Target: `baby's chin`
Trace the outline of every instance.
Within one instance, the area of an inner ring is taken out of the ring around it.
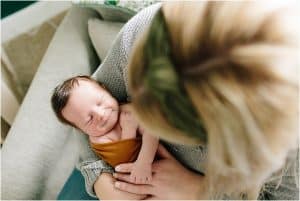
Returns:
[[[114,114],[116,113],[114,111],[110,116],[109,120],[108,120],[104,126],[104,127],[99,128],[99,130],[97,132],[97,136],[99,137],[106,134],[106,133],[110,131],[116,126],[118,119],[118,115]]]

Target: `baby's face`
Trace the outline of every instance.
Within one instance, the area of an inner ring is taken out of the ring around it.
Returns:
[[[97,84],[90,81],[84,80],[79,80],[79,85],[74,87],[71,93],[67,104],[62,111],[62,115],[69,121],[71,122],[79,128],[84,132],[90,136],[101,136],[105,134],[112,129],[117,122],[119,109],[118,102],[107,91]]]

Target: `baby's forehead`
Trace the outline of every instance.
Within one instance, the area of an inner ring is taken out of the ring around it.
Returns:
[[[85,79],[81,79],[80,81],[79,79],[77,85],[73,87],[73,91],[78,91],[77,93],[81,94],[84,93],[84,94],[90,92],[88,93],[93,93],[97,91],[97,93],[110,93],[104,86],[97,82],[92,80]],[[83,96],[82,98],[84,98]]]
[[[102,88],[103,90],[104,88],[101,84],[96,81],[91,80],[87,79],[80,78],[78,81],[78,84],[79,86],[83,84],[82,83],[89,85],[90,85]]]
[[[85,79],[78,79],[76,83],[77,84],[74,84],[72,89],[71,90],[69,101],[67,101],[71,103],[71,105],[74,101],[77,104],[78,101],[90,100],[92,97],[96,97],[98,93],[105,93],[105,91],[98,83]]]

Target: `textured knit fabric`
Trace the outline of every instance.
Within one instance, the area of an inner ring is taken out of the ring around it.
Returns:
[[[150,6],[140,12],[132,18],[123,26],[107,56],[97,70],[93,75],[93,77],[104,84],[112,93],[112,95],[122,102],[128,100],[127,69],[128,60],[132,46],[138,35],[144,31],[148,26],[157,10],[161,7],[161,2]],[[207,148],[204,146],[189,146],[167,143],[169,142],[162,142],[164,145],[173,156],[187,168],[198,173],[206,173],[204,168],[207,154]],[[262,191],[260,198],[266,198],[264,193],[269,193],[268,198],[275,199],[298,199],[299,195],[298,190],[298,185],[296,185],[294,178],[290,180],[288,175],[283,177],[280,179],[273,176],[272,185],[265,187],[266,191]],[[113,168],[103,161],[96,158],[88,161],[83,160],[84,162],[79,165],[81,171],[85,178],[87,191],[91,196],[95,196],[93,188],[94,183],[101,172],[113,172]],[[293,157],[288,160],[295,161],[295,157]]]
[[[124,163],[133,162],[137,159],[142,143],[142,139],[140,138],[135,138],[131,139],[121,140],[118,141],[106,143],[94,143],[90,142],[92,150],[97,154],[97,156],[105,161],[110,165],[113,167],[117,166],[119,164]]]

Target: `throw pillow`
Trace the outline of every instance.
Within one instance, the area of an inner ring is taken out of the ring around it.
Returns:
[[[101,61],[103,61],[109,50],[114,40],[121,29],[123,27],[124,23],[105,21],[95,18],[93,18],[88,20],[88,32],[93,45]]]

